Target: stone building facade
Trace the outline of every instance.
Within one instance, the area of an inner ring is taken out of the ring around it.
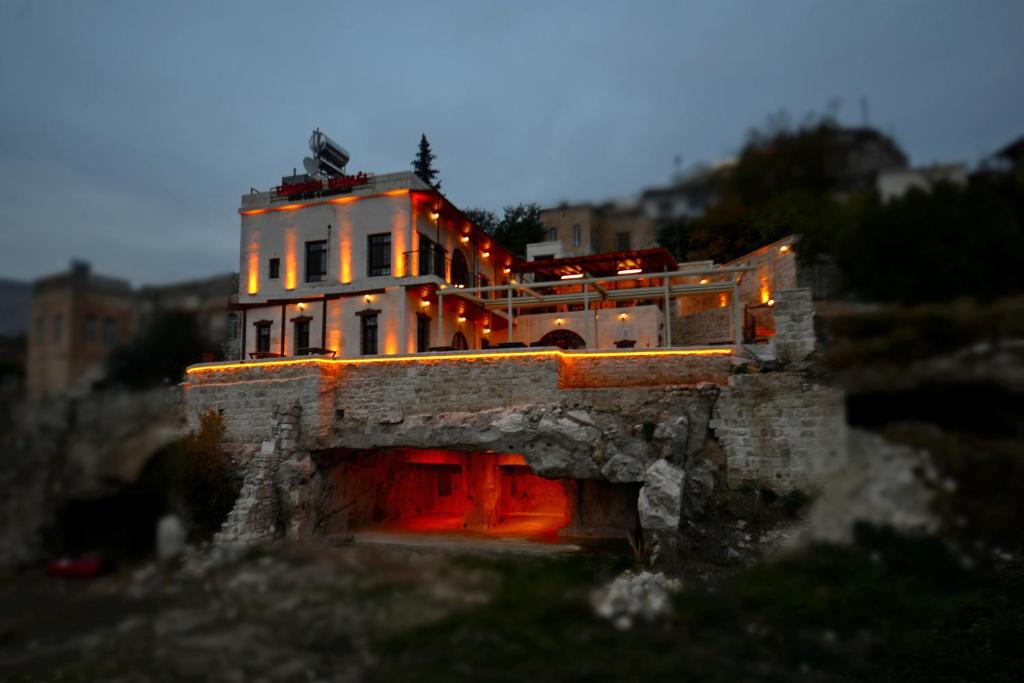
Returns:
[[[844,409],[839,393],[809,383],[793,368],[762,374],[754,357],[732,349],[574,352],[548,349],[525,349],[497,354],[451,353],[370,359],[277,359],[254,363],[201,365],[190,368],[185,386],[188,420],[194,428],[207,410],[223,416],[226,442],[243,474],[243,492],[219,537],[224,542],[242,542],[277,537],[307,538],[350,531],[357,522],[348,518],[351,500],[342,505],[346,463],[441,450],[473,463],[514,453],[532,474],[560,482],[575,493],[573,515],[593,517],[596,508],[632,506],[641,529],[664,548],[672,548],[679,524],[683,523],[686,497],[714,485],[735,488],[755,485],[782,493],[798,488],[813,488],[823,466],[843,458]],[[779,309],[795,319],[779,321],[790,331],[778,344],[779,355],[796,360],[807,353],[805,341],[813,336],[812,320],[796,305]],[[381,492],[395,482],[384,478],[375,484]],[[582,522],[569,530],[590,533]],[[779,292],[781,301],[802,294]],[[712,457],[714,442],[725,458]]]

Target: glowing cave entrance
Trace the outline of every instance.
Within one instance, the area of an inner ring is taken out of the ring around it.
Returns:
[[[331,472],[332,502],[325,530],[328,534],[373,531],[388,532],[461,533],[551,541],[564,537],[601,537],[622,538],[637,525],[637,487],[590,480],[548,479],[531,472],[522,455],[485,453],[435,449],[390,449],[354,452],[340,456]]]

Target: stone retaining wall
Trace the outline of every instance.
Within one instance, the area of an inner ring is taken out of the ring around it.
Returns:
[[[815,485],[822,468],[845,457],[846,427],[844,402],[842,392],[810,383],[797,373],[778,372],[762,374],[736,375],[721,393],[715,405],[710,426],[726,454],[727,482],[731,488],[754,485],[782,493]]]
[[[211,409],[223,415],[228,442],[261,442],[271,438],[275,406],[301,406],[303,447],[318,448],[329,442],[336,419],[399,420],[405,415],[484,410],[520,404],[561,402],[568,390],[626,387],[655,387],[727,382],[733,356],[727,355],[697,355],[575,356],[554,354],[518,354],[425,360],[412,358],[363,363],[300,362],[238,365],[192,372],[186,385],[189,425],[195,427],[203,410]]]
[[[733,358],[727,354],[675,356],[641,355],[633,357],[615,356],[605,357],[597,356],[565,357],[559,365],[559,387],[564,389],[573,388],[599,388],[643,386],[693,385],[705,382],[724,385],[728,380]]]
[[[811,288],[780,290],[775,295],[774,315],[775,323],[775,341],[778,359],[784,364],[801,362],[808,358],[814,350],[816,341],[814,327],[814,307]]]

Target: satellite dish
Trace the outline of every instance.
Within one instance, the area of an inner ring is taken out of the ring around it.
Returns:
[[[320,170],[318,163],[313,159],[309,157],[305,157],[302,162],[304,168],[307,174],[313,177],[319,176]]]

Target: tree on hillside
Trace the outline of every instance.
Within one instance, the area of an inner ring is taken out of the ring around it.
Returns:
[[[436,179],[439,173],[434,167],[433,163],[436,158],[436,154],[432,153],[429,141],[424,134],[422,134],[417,153],[412,163],[415,174],[432,188],[439,191],[442,183]]]
[[[499,220],[494,212],[486,209],[478,208],[468,208],[462,212],[476,225],[482,229],[487,233],[492,235],[498,226]]]
[[[540,218],[541,209],[535,202],[527,204],[509,205],[504,207],[504,216],[489,232],[495,239],[519,257],[525,257],[527,243],[543,241],[546,229]]]
[[[777,117],[765,130],[755,130],[750,133],[736,164],[717,176],[716,199],[703,216],[694,220],[689,233],[690,258],[709,258],[721,262],[732,260],[762,245],[790,234],[831,226],[834,221],[846,220],[846,206],[871,194],[874,175],[880,169],[905,164],[906,158],[895,142],[880,132],[867,128],[843,128],[829,118],[811,119],[798,128],[791,127],[785,119]]]
[[[127,345],[113,350],[107,361],[107,380],[113,384],[137,388],[181,381],[186,367],[201,360],[204,350],[208,345],[202,336],[196,315],[190,312],[166,311],[157,315],[143,332]]]

